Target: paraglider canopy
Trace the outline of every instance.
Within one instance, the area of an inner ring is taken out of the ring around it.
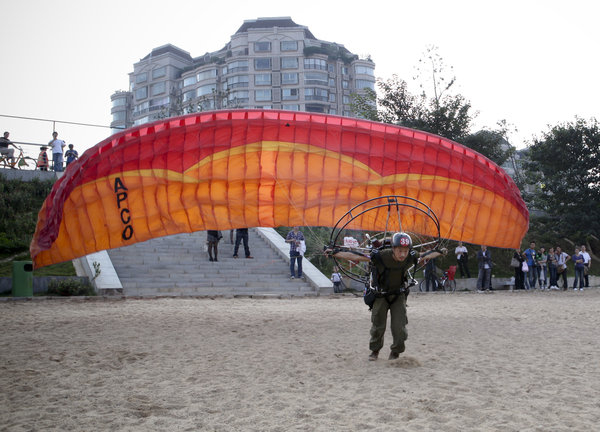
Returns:
[[[377,196],[400,195],[413,197],[427,204],[439,216],[441,237],[500,247],[518,247],[528,227],[528,211],[514,182],[500,167],[474,151],[444,138],[412,129],[351,118],[309,113],[268,110],[230,110],[200,113],[162,120],[136,127],[114,135],[85,152],[56,183],[41,209],[30,251],[36,267],[69,260],[97,251],[124,246],[156,237],[186,232],[260,226],[332,226],[353,205]],[[384,221],[366,218],[354,229],[381,230]]]

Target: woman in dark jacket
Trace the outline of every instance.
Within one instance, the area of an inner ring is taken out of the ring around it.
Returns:
[[[524,282],[524,278],[525,276],[522,270],[522,265],[525,259],[517,248],[514,253],[513,258],[519,261],[519,267],[514,267],[515,277],[515,289],[525,289]]]

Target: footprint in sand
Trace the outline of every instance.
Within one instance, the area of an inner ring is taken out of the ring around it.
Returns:
[[[387,362],[388,367],[407,369],[421,367],[422,365],[419,360],[413,357],[406,356],[402,356],[395,360],[391,360]]]

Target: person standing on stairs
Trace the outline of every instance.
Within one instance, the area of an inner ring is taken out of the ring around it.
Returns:
[[[245,256],[248,259],[252,259],[253,257],[250,252],[249,246],[248,242],[249,242],[248,228],[237,228],[236,231],[236,235],[234,251],[233,256],[234,258],[238,258],[238,252],[240,245],[243,241]]]
[[[214,262],[218,262],[218,246],[219,240],[223,237],[220,231],[212,230],[207,230],[207,241],[208,247],[209,261]],[[213,256],[214,253],[214,258]]]
[[[302,270],[302,261],[303,257],[301,253],[300,247],[305,240],[303,233],[300,231],[298,226],[294,226],[292,231],[287,234],[285,242],[290,243],[290,267],[291,279],[294,279],[296,277],[295,272],[295,264],[297,261],[297,278],[302,278],[303,275]]]

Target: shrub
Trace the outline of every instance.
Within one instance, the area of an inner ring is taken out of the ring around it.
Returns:
[[[41,181],[36,179],[27,182],[16,179],[9,180],[0,174],[0,253],[11,254],[22,251],[27,251],[35,230],[39,211],[42,206],[44,200],[49,193],[53,185],[53,181]]]
[[[48,295],[67,296],[92,296],[97,295],[89,282],[82,282],[76,279],[64,279],[62,280],[51,280],[48,285]]]

